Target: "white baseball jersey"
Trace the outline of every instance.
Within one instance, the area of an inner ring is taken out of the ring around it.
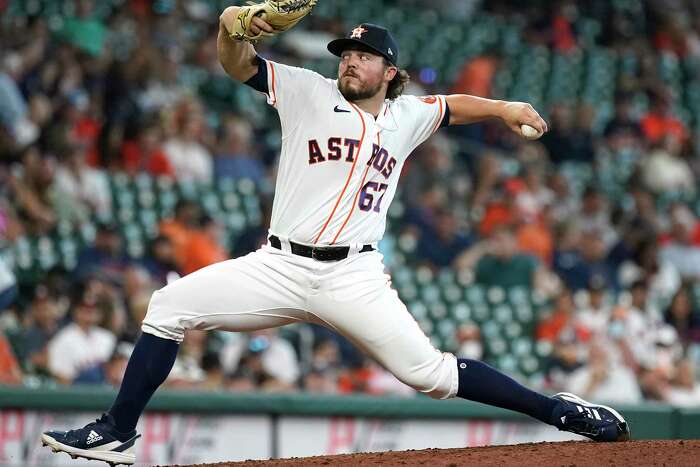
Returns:
[[[267,73],[267,100],[278,112],[281,121],[282,143],[271,222],[270,232],[278,237],[306,244],[331,245],[356,245],[376,243],[383,236],[388,208],[395,194],[402,167],[409,154],[440,127],[447,110],[444,96],[417,97],[402,96],[394,100],[386,100],[377,118],[345,99],[337,87],[337,80],[328,79],[312,71],[264,60]]]

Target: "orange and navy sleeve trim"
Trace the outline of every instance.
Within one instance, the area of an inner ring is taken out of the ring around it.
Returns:
[[[450,118],[450,110],[446,100],[445,98],[444,111],[444,115],[442,120],[438,128],[443,128],[449,126]]]
[[[435,133],[438,129],[442,127],[444,122],[444,118],[447,112],[446,111],[447,105],[442,96],[436,96],[438,105],[439,105],[438,118],[432,130],[431,134]]]
[[[256,74],[243,84],[245,84],[258,91],[267,94],[269,97],[270,93],[269,91],[268,76],[267,61],[259,55],[257,56],[258,66],[258,70]]]

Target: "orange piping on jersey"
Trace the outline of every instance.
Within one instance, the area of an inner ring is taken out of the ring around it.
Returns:
[[[356,207],[358,197],[364,185],[365,181],[370,165],[367,165],[364,172],[362,180],[357,190],[352,203],[351,209],[344,222],[335,236],[332,241],[331,244],[335,243],[340,234],[343,230],[351,217],[354,211],[355,205]],[[377,143],[379,147],[381,147],[380,138],[379,134],[377,134]]]
[[[275,69],[273,63],[274,62],[268,61],[270,65],[271,70],[272,88],[271,90],[272,94],[271,98],[272,100],[272,105],[275,106],[277,101],[276,99],[275,82]]]
[[[442,100],[439,96],[437,99],[439,102],[440,109],[439,110],[439,118],[431,134],[434,134],[438,129],[444,117]]]
[[[350,103],[351,107],[356,111],[362,122],[362,132],[355,159],[353,162],[344,186],[328,218],[323,227],[315,239],[313,243],[316,244],[326,229],[330,221],[334,215],[341,200],[348,186],[354,172],[354,169],[361,154],[362,146],[366,131],[366,125],[361,113],[361,112],[354,104]]]

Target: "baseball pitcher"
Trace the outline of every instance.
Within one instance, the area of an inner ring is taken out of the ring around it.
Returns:
[[[394,197],[402,167],[415,148],[441,128],[497,118],[521,136],[525,124],[543,134],[548,125],[528,103],[490,100],[466,95],[402,96],[409,75],[399,68],[400,49],[388,29],[369,23],[356,24],[345,37],[328,43],[328,50],[339,58],[337,79],[326,78],[312,71],[276,63],[257,54],[253,42],[288,29],[309,13],[317,0],[270,0],[258,5],[228,8],[221,14],[217,50],[223,68],[231,78],[264,94],[281,119],[282,143],[268,243],[247,256],[215,264],[184,277],[154,293],[142,326],[142,333],[131,356],[120,391],[110,410],[95,422],[68,432],[49,431],[42,435],[42,441],[56,451],[115,464],[134,464],[133,446],[139,436],[134,429],[147,402],[169,374],[185,332],[192,330],[250,331],[303,321],[327,326],[346,337],[404,383],[436,399],[462,398],[525,413],[547,424],[600,441],[628,440],[629,426],[617,411],[564,392],[550,397],[532,391],[483,363],[435,350],[390,284],[377,245],[385,230],[387,210]]]

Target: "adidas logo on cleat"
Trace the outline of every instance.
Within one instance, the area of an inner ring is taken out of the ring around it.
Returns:
[[[87,444],[89,445],[94,443],[103,439],[103,437],[93,430],[92,429],[87,438],[86,443]]]

